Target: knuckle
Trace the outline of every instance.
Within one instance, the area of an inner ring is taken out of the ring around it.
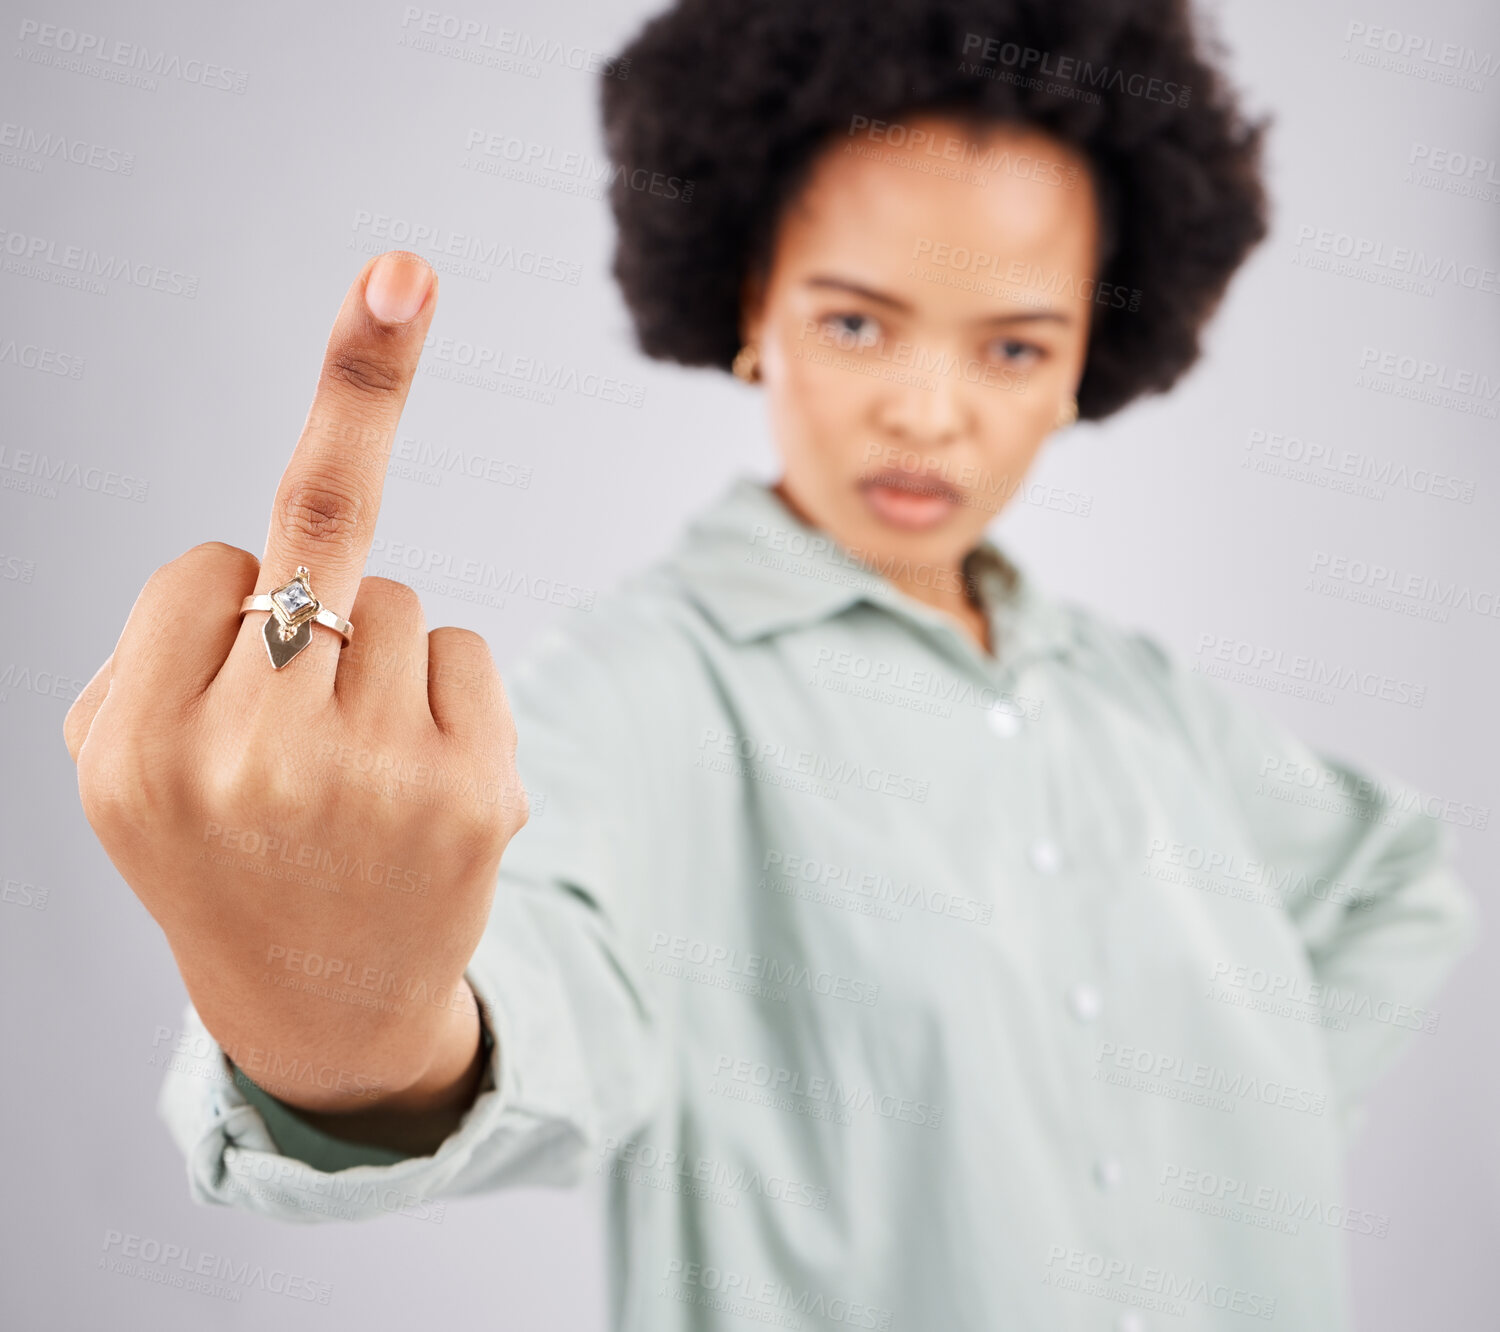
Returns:
[[[83,728],[84,716],[75,701],[65,715],[62,728],[65,746],[76,761],[86,735]]]
[[[469,631],[449,626],[441,626],[430,631],[428,635],[428,652],[436,681],[444,681],[461,672],[465,675],[471,674],[477,658],[478,649],[471,639],[477,637]]]
[[[478,637],[470,631],[454,626],[443,625],[432,629],[429,636],[431,644],[435,649],[457,652],[472,648],[470,637]]]
[[[277,503],[277,523],[283,535],[293,541],[333,549],[345,549],[355,541],[365,510],[363,498],[356,488],[332,476],[315,474],[296,479],[279,495]]]
[[[357,600],[367,598],[367,603],[379,602],[386,609],[397,613],[407,618],[415,618],[421,614],[421,596],[410,586],[397,580],[376,576],[367,576],[361,580]]]
[[[466,663],[473,669],[493,668],[493,658],[487,640],[477,632],[456,626],[442,626],[430,632],[431,647],[438,653]]]
[[[277,826],[290,816],[306,812],[307,789],[298,769],[289,762],[279,761],[268,746],[252,737],[241,745],[218,749],[198,777],[204,805],[214,818],[230,820],[262,828]]]
[[[90,732],[98,710],[102,689],[87,689],[74,700],[64,717],[63,726],[64,743],[76,762]]]
[[[513,784],[514,797],[509,813],[510,817],[511,835],[521,830],[529,821],[531,810],[529,794],[518,778]]]
[[[437,761],[443,764],[449,790],[455,797],[444,801],[441,837],[446,850],[468,867],[496,864],[512,838],[527,821],[529,807],[526,793],[518,775],[511,755],[454,754],[451,750]]]
[[[463,803],[455,812],[456,827],[452,831],[452,845],[465,860],[477,864],[499,859],[511,838],[525,820],[517,821],[513,805],[497,810],[493,803],[483,800]]]
[[[404,381],[404,375],[400,367],[388,359],[359,348],[344,348],[330,355],[325,363],[324,378],[326,383],[337,390],[351,390],[359,396],[386,399],[399,391]]]
[[[512,757],[505,766],[503,773],[494,786],[496,795],[487,808],[492,819],[498,814],[497,824],[503,829],[505,842],[529,822],[531,810],[529,795],[517,771]]]
[[[116,739],[114,743],[85,745],[79,752],[77,773],[81,803],[87,820],[97,830],[107,832],[114,829],[142,827],[149,802],[141,765],[129,743]]]
[[[451,695],[469,696],[489,711],[505,713],[504,691],[489,644],[483,636],[471,630],[444,625],[429,634],[430,675],[433,685]]]
[[[242,580],[252,581],[259,570],[259,560],[248,551],[219,541],[207,541],[194,546],[177,558],[172,564],[186,571],[204,570],[223,576],[236,576]]]
[[[238,809],[246,796],[252,792],[255,785],[254,779],[249,774],[244,752],[216,755],[200,775],[200,789],[205,808],[217,814],[226,814]]]
[[[176,580],[180,575],[182,568],[180,561],[183,557],[157,567],[149,574],[142,589],[142,597],[148,592],[155,594],[164,592],[164,586]]]

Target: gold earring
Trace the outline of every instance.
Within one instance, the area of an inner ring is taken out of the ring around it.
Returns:
[[[749,385],[760,381],[760,361],[758,347],[753,343],[747,342],[739,350],[732,363],[732,372],[737,377]]]
[[[1055,423],[1055,428],[1063,428],[1073,425],[1078,419],[1078,405],[1076,396],[1071,395],[1060,408]]]

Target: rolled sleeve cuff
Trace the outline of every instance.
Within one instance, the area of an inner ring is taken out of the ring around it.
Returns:
[[[191,1196],[200,1203],[225,1205],[287,1221],[367,1220],[394,1213],[431,1221],[443,1219],[442,1199],[513,1183],[560,1183],[577,1169],[578,1137],[569,1124],[527,1109],[521,1102],[520,1073],[527,1059],[514,1040],[509,1011],[499,983],[482,957],[476,957],[465,973],[492,1039],[481,1091],[463,1119],[432,1155],[408,1157],[392,1150],[340,1141],[316,1130],[276,1102],[264,1114],[255,1102],[270,1100],[256,1087],[248,1097],[233,1075],[234,1070],[190,1003],[184,1012],[185,1049],[208,1052],[202,1057],[173,1057],[161,1090],[157,1109],[185,1158]]]

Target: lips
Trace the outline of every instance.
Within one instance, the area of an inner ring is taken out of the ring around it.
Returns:
[[[913,473],[891,470],[865,475],[861,480],[861,485],[866,487],[876,485],[919,496],[934,496],[945,499],[956,505],[962,502],[962,491],[939,478],[922,476]]]
[[[859,488],[868,506],[877,518],[890,525],[907,530],[924,530],[937,526],[963,503],[963,492],[938,478],[891,470],[884,470],[861,478]]]

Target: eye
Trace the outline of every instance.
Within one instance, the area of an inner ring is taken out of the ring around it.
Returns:
[[[880,339],[880,328],[877,322],[868,316],[860,313],[845,312],[831,315],[823,320],[824,327],[831,331],[839,347],[846,349],[857,349],[875,345]]]
[[[1037,344],[1014,338],[1001,338],[993,341],[990,346],[993,355],[1005,363],[1014,366],[1029,366],[1034,364],[1045,356],[1045,350]]]

